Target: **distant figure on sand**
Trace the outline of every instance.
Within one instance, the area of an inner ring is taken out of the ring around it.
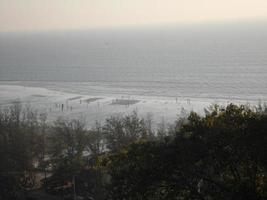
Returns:
[[[187,104],[190,104],[190,99],[187,99]]]
[[[61,107],[61,111],[65,110],[64,109],[64,104],[62,104]]]

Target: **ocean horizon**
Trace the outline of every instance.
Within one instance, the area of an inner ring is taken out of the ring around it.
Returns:
[[[124,113],[138,108],[142,112],[156,111],[168,118],[169,114],[174,121],[180,108],[184,107],[190,110],[195,109],[199,110],[210,104],[225,102],[239,102],[256,104],[267,101],[267,32],[266,23],[249,24],[211,25],[193,27],[189,26],[179,27],[161,27],[148,29],[106,30],[100,30],[63,32],[0,34],[0,85],[10,89],[10,85],[16,85],[31,88],[44,88],[57,94],[62,93],[65,98],[46,99],[45,101],[36,99],[37,96],[46,96],[47,92],[38,94],[30,91],[28,99],[20,93],[20,89],[14,90],[16,94],[2,93],[1,104],[19,99],[23,102],[43,102],[47,111],[56,102],[65,102],[70,98],[81,97],[76,100],[78,113],[82,113],[84,108],[79,106],[79,101],[88,98],[107,98],[105,102],[109,106],[116,99],[138,99],[136,103],[128,108],[115,106],[111,109],[107,107],[101,111],[97,110],[91,110],[92,115],[90,119],[94,121],[100,115],[102,120],[107,114]],[[89,105],[93,108],[99,105],[95,102]],[[188,106],[188,101],[194,102],[195,106]],[[161,107],[158,111],[155,107]]]
[[[100,88],[100,92],[123,93],[131,94],[156,96],[213,98],[267,100],[267,29],[261,24],[254,25],[226,27],[213,25],[202,28],[183,28],[133,30],[73,32],[23,34],[7,35],[0,35],[0,81],[20,81],[20,83],[39,87],[43,86],[52,89],[59,90],[62,86],[66,91],[75,89],[70,86],[72,81],[78,92],[86,92],[86,88],[80,89],[77,83],[82,83],[81,87],[88,86],[88,93],[95,92],[96,88]]]

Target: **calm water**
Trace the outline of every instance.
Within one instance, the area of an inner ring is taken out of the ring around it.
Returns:
[[[181,97],[222,99],[267,100],[267,23],[258,23],[260,24],[217,26],[213,25],[202,27],[158,28],[143,30],[120,30],[46,33],[0,34],[0,81],[12,81],[8,84],[16,84],[46,87],[52,89],[85,94],[119,94],[153,96]]]

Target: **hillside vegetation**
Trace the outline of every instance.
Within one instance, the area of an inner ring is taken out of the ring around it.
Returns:
[[[243,199],[258,200],[267,199],[267,109],[263,106],[252,107],[243,105],[239,106],[231,104],[225,107],[216,105],[206,109],[204,117],[192,111],[186,118],[178,118],[174,125],[168,126],[161,124],[157,130],[152,129],[152,118],[142,119],[135,112],[130,115],[119,117],[110,117],[102,124],[96,123],[95,127],[88,131],[83,120],[68,120],[61,118],[53,123],[47,123],[46,116],[35,111],[30,108],[17,104],[0,110],[0,199],[30,199],[33,192],[39,192],[43,190],[48,194],[71,199],[80,198],[87,199],[134,200],[151,199],[207,200],[220,199],[239,200]]]

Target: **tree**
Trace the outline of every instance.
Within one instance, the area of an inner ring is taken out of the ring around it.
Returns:
[[[35,169],[34,162],[37,157],[37,145],[36,140],[38,136],[39,124],[37,116],[37,112],[29,108],[31,107],[24,108],[18,103],[8,107],[1,110],[0,111],[0,180],[1,178],[0,185],[0,199],[17,199],[22,196],[21,193],[24,193],[35,186]]]
[[[49,137],[50,141],[50,145],[49,150],[51,162],[54,172],[52,176],[49,181],[50,185],[53,187],[63,186],[67,182],[71,182],[73,187],[75,184],[75,176],[83,170],[86,163],[86,157],[84,156],[86,145],[86,132],[84,123],[78,120],[67,120],[61,118],[56,121],[53,126]]]
[[[181,128],[177,131],[175,140],[169,140],[137,142],[120,149],[117,153],[110,154],[102,164],[107,168],[111,178],[109,189],[110,199],[241,199],[267,199],[266,161],[267,143],[267,119],[266,110],[255,109],[244,106],[238,106],[231,104],[226,107],[215,106],[202,117],[196,113],[191,112],[187,120],[180,126]]]
[[[86,144],[88,152],[90,152],[91,156],[96,156],[100,155],[104,152],[106,147],[105,142],[105,140],[103,128],[98,122],[96,122],[95,127],[91,130],[88,131],[86,135]]]
[[[112,151],[117,151],[125,146],[126,146],[140,139],[146,139],[149,137],[148,133],[149,133],[147,129],[146,128],[144,120],[139,118],[136,111],[131,114],[124,117],[111,117],[107,119],[105,124],[103,130],[104,131],[107,145],[107,148]]]

